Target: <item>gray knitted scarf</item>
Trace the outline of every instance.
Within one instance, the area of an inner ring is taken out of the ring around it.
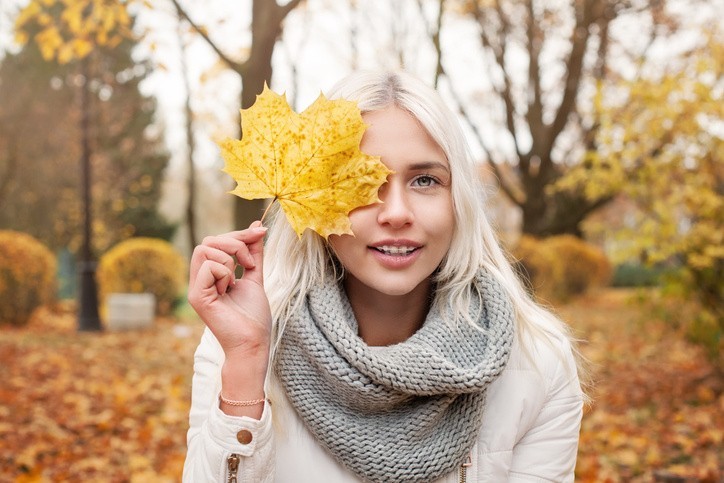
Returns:
[[[514,317],[511,303],[499,284],[485,271],[475,278],[483,298],[474,302],[469,313],[479,315],[477,322],[482,332],[463,320],[450,322],[431,312],[421,328],[405,342],[382,348],[370,348],[358,336],[357,324],[345,293],[337,283],[315,288],[308,294],[304,310],[288,321],[277,355],[276,370],[292,405],[318,441],[342,464],[365,480],[375,482],[425,482],[435,480],[461,465],[476,441],[481,425],[487,387],[502,371],[507,362],[513,339]]]

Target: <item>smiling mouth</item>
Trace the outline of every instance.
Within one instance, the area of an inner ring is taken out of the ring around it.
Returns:
[[[410,254],[417,250],[420,247],[396,246],[388,246],[384,245],[386,246],[372,247],[376,250],[382,253],[387,255],[400,256],[405,256]]]

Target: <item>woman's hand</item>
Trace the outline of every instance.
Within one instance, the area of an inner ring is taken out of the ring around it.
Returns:
[[[270,343],[271,317],[270,306],[263,287],[263,238],[267,229],[256,221],[247,229],[205,238],[201,244],[195,248],[191,260],[188,299],[190,304],[213,333],[223,348],[228,360],[234,359],[266,361]],[[237,263],[245,269],[242,278],[236,279],[234,271]]]

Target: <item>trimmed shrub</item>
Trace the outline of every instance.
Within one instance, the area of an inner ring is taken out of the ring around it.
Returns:
[[[119,243],[101,257],[97,272],[99,294],[104,314],[106,297],[112,293],[153,293],[156,298],[156,314],[161,315],[169,315],[180,299],[185,281],[186,264],[183,258],[170,243],[160,239],[139,237],[129,239]]]
[[[36,308],[55,301],[57,288],[56,277],[57,258],[45,245],[30,235],[21,232],[0,230],[0,323],[21,326],[25,325]]]
[[[551,301],[563,302],[596,286],[602,286],[609,283],[612,269],[603,251],[571,235],[561,235],[539,240],[524,235],[513,253],[518,260],[519,270],[523,276],[529,278],[529,287],[540,298]]]
[[[515,264],[516,269],[528,290],[531,294],[537,294],[544,298],[550,298],[550,289],[559,277],[560,266],[555,259],[553,253],[547,249],[543,241],[527,235],[523,235],[520,239],[516,247],[513,251],[513,255],[516,259]]]
[[[555,295],[560,300],[567,300],[573,296],[582,294],[592,287],[604,286],[609,283],[612,272],[611,266],[602,250],[572,235],[561,235],[548,238],[544,242],[547,248],[553,252],[557,261],[561,267],[558,280],[556,280]]]

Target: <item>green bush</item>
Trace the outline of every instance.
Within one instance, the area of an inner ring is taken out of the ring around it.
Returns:
[[[97,275],[99,294],[104,314],[106,297],[112,293],[153,293],[156,298],[156,314],[161,315],[169,315],[181,297],[186,277],[186,266],[183,258],[170,243],[159,239],[138,237],[129,239],[119,243],[100,258]]]
[[[615,267],[611,284],[615,287],[650,287],[659,286],[662,282],[662,278],[678,269],[674,267],[652,266],[635,263],[624,263]]]
[[[39,307],[55,300],[57,287],[56,280],[56,259],[53,253],[42,243],[28,234],[14,231],[0,231],[0,323],[21,326],[27,323],[33,311]]]

